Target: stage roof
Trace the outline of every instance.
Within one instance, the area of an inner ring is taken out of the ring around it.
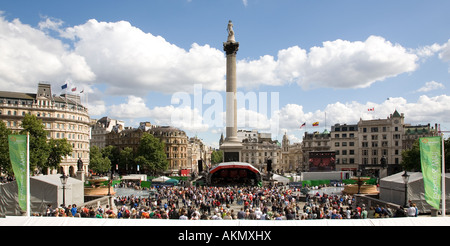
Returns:
[[[257,174],[260,174],[259,170],[255,168],[255,167],[248,163],[240,162],[223,162],[225,163],[220,163],[220,164],[212,168],[209,172],[209,174],[212,174],[220,170],[225,169],[246,169],[251,171]]]

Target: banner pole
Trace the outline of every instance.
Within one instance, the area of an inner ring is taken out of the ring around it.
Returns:
[[[27,163],[26,167],[27,185],[27,217],[30,217],[31,211],[31,205],[30,188],[30,165],[29,161],[30,157],[29,150],[29,132],[27,132]]]
[[[442,195],[442,216],[445,217],[446,215],[446,200],[445,195],[446,197],[445,184],[445,177],[446,179],[445,170],[445,156],[444,139],[444,135],[445,134],[441,133],[442,145],[442,165],[442,189],[441,187]]]

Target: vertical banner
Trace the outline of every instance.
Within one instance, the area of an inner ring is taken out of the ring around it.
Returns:
[[[421,163],[424,185],[425,194],[425,198],[426,202],[436,209],[439,209],[440,205],[441,193],[441,137],[426,137],[424,138],[420,138],[420,149]]]
[[[9,135],[8,137],[10,158],[14,174],[17,182],[18,188],[18,193],[19,205],[22,210],[27,212],[27,183],[28,179],[27,174],[27,135]]]

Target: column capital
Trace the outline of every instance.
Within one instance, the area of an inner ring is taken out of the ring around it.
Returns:
[[[223,48],[227,55],[236,55],[237,52],[239,48],[239,42],[232,42],[228,41],[223,43]]]

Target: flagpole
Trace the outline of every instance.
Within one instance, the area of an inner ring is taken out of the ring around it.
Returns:
[[[30,160],[29,147],[29,132],[27,132],[27,163],[26,167],[27,183],[27,217],[30,217],[31,211],[31,204],[30,187],[30,165],[29,158]]]

